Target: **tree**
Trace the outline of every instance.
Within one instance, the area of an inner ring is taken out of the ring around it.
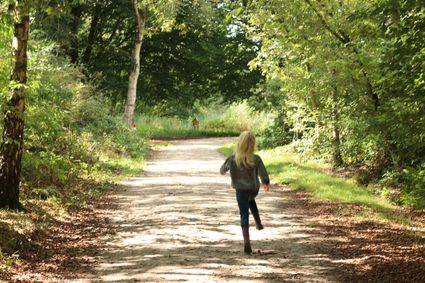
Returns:
[[[335,165],[345,164],[368,167],[372,178],[379,178],[386,172],[399,171],[403,168],[413,167],[422,172],[425,160],[424,117],[425,110],[424,49],[425,16],[422,0],[385,0],[359,1],[300,0],[294,1],[266,0],[241,1],[233,1],[236,18],[247,18],[245,29],[260,46],[257,58],[250,63],[253,68],[259,68],[266,76],[268,85],[277,80],[283,84],[275,96],[280,98],[274,106],[277,111],[284,111],[287,124],[292,125],[297,138],[305,139],[303,144],[315,153],[333,159]]]
[[[135,106],[136,101],[137,89],[137,84],[139,76],[140,70],[140,52],[143,40],[144,30],[146,21],[147,13],[146,8],[139,8],[137,0],[133,0],[134,9],[136,17],[136,21],[137,25],[134,46],[131,55],[131,68],[128,85],[127,99],[124,112],[124,120],[127,125],[131,126],[132,124]]]
[[[136,112],[152,112],[164,115],[191,115],[194,103],[198,101],[206,101],[213,97],[228,102],[250,97],[256,85],[262,78],[260,70],[250,71],[246,64],[256,56],[257,45],[241,30],[234,31],[235,24],[225,22],[229,8],[222,2],[203,0],[165,0],[152,2],[138,0],[139,8],[147,12],[140,55],[140,73],[137,84]],[[104,1],[96,0],[69,1],[49,1],[46,8],[37,10],[34,14],[34,23],[31,30],[36,30],[34,36],[38,39],[56,41],[64,54],[81,66],[88,79],[96,84],[99,91],[111,98],[116,110],[124,108],[129,88],[129,71],[133,70],[130,59],[135,43],[135,32],[137,25],[134,6],[131,1],[125,0]]]
[[[150,35],[162,30],[171,29],[174,23],[176,13],[180,7],[180,5],[186,0],[163,0],[159,1],[143,0],[133,0],[134,11],[136,18],[136,34],[134,46],[131,55],[131,69],[129,79],[127,97],[124,113],[124,120],[129,126],[132,123],[136,100],[137,92],[137,83],[140,71],[140,54],[144,33],[149,32]],[[148,17],[150,20],[150,25],[147,26]],[[149,27],[147,32],[144,27]]]
[[[27,48],[30,22],[29,17],[29,3],[25,0],[15,2],[10,9],[13,14],[14,21],[13,52],[13,68],[10,80],[10,84],[9,97],[3,112],[4,125],[2,142],[0,146],[0,207],[7,207],[11,209],[21,209],[21,205],[19,201],[19,193],[21,166],[24,138],[24,127],[23,114],[25,110],[25,90],[27,79]]]
[[[254,95],[253,91],[262,79],[260,70],[249,71],[248,63],[256,56],[255,50],[257,47],[243,32],[228,28],[228,24],[224,20],[226,16],[224,8],[214,9],[211,19],[196,20],[195,15],[200,12],[195,7],[186,7],[180,10],[176,17],[175,28],[169,32],[162,32],[154,35],[145,42],[142,52],[140,87],[138,91],[144,94],[137,99],[145,107],[152,108],[155,114],[179,116],[184,117],[193,113],[193,106],[196,101],[203,102],[211,99],[218,100],[228,103],[245,99]]]

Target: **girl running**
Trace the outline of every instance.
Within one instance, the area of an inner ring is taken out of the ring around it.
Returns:
[[[223,175],[228,171],[230,171],[231,181],[231,185],[236,191],[236,197],[240,212],[240,223],[242,228],[242,232],[244,240],[244,252],[251,255],[252,251],[249,236],[249,211],[250,209],[254,219],[258,230],[264,229],[255,200],[255,198],[258,194],[260,186],[259,176],[260,177],[264,192],[268,192],[270,182],[268,174],[260,156],[254,154],[256,144],[254,134],[249,131],[243,131],[240,136],[236,146],[235,154],[226,159],[219,172]]]

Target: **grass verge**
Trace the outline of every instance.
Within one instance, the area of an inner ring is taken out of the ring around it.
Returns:
[[[146,133],[153,139],[175,139],[190,138],[213,137],[238,136],[240,134],[239,132],[230,130],[205,130],[199,129],[201,130],[186,128],[157,128],[151,127],[145,126],[147,127],[141,127],[140,130]]]
[[[138,175],[143,171],[144,158],[150,147],[146,136],[140,136],[135,131],[128,134],[119,136],[119,143],[114,143],[109,139],[105,141],[98,139],[92,141],[92,159],[88,162],[80,162],[77,173],[73,176],[64,180],[54,179],[49,183],[40,182],[38,184],[22,182],[20,199],[26,211],[22,212],[4,210],[0,210],[0,282],[12,280],[11,274],[17,274],[21,268],[27,268],[33,264],[32,256],[36,258],[44,253],[43,244],[44,238],[40,238],[43,232],[55,229],[59,230],[68,223],[73,223],[81,218],[81,212],[89,210],[96,206],[102,200],[102,196],[116,188],[116,182],[125,177]],[[76,169],[70,166],[68,172]],[[36,243],[34,237],[38,238]]]
[[[137,132],[141,133],[153,139],[182,139],[187,138],[210,137],[239,136],[240,130],[235,124],[227,124],[223,121],[215,117],[216,120],[211,120],[212,118],[200,120],[200,124],[198,129],[194,129],[192,126],[192,122],[190,118],[185,119],[174,117],[164,117],[146,116],[142,115],[135,118],[137,127]]]
[[[388,221],[403,224],[407,222],[406,218],[398,207],[392,204],[388,199],[374,194],[374,192],[363,186],[359,186],[353,179],[336,177],[331,175],[331,169],[327,164],[317,161],[301,162],[297,155],[289,151],[287,147],[277,147],[277,148],[259,151],[259,154],[263,159],[268,171],[275,183],[290,185],[289,186],[294,189],[301,189],[311,193],[314,199],[340,203],[352,204],[361,207],[361,210],[356,209],[349,212],[355,217],[365,220],[369,220]],[[226,144],[220,150],[224,155],[228,156],[233,153],[234,144]]]

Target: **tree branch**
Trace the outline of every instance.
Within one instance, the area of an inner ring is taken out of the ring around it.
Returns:
[[[329,32],[334,36],[346,47],[351,41],[348,35],[346,35],[344,31],[338,30],[333,29],[324,16],[317,8],[312,2],[311,0],[304,0],[313,10],[320,20],[325,28]],[[368,74],[365,70],[365,66],[362,61],[358,58],[359,54],[358,50],[352,45],[352,50],[357,56],[356,62],[359,64],[362,69],[362,74],[366,80],[367,91],[373,100],[375,112],[380,105],[380,101],[378,96],[373,87],[372,83]]]

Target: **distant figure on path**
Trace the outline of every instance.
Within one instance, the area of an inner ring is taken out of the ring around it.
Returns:
[[[194,129],[199,129],[199,122],[196,118],[196,116],[192,121],[192,125]]]
[[[260,186],[259,176],[260,177],[264,192],[269,192],[269,186],[270,182],[268,174],[260,156],[254,154],[256,144],[254,134],[249,131],[243,131],[239,137],[236,147],[235,154],[226,159],[219,172],[223,175],[230,170],[231,181],[231,185],[236,191],[236,197],[240,212],[240,223],[242,228],[242,232],[244,240],[244,251],[247,255],[252,253],[249,235],[249,211],[250,209],[253,216],[258,230],[264,229],[263,225],[262,225],[255,199],[258,194]]]

